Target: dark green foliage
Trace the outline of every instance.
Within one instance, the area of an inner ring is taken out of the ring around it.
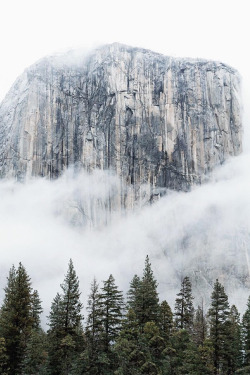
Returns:
[[[49,322],[50,330],[60,330],[64,323],[63,319],[62,302],[62,297],[58,292],[57,294],[53,301],[52,302],[50,313],[48,319],[49,317]]]
[[[225,292],[223,286],[216,280],[212,294],[211,299],[211,306],[208,312],[209,321],[210,327],[210,339],[212,343],[213,349],[214,370],[214,374],[220,374],[223,366],[226,360],[226,349],[225,344],[227,340],[227,323],[229,315],[229,308],[228,297]]]
[[[120,334],[120,335],[115,346],[115,351],[119,361],[119,367],[116,373],[130,375],[146,373],[146,371],[160,373],[160,369],[164,358],[163,352],[166,346],[164,339],[160,335],[160,331],[155,322],[147,322],[145,325],[142,334],[139,329],[137,320],[135,320],[135,315],[131,309],[129,313],[124,323],[124,327]]]
[[[159,375],[159,373],[156,365],[152,362],[147,362],[146,363],[145,362],[141,368],[140,374],[141,373],[143,375]]]
[[[40,322],[41,324],[40,316],[43,310],[41,306],[41,301],[37,290],[34,290],[31,297],[31,312],[33,320],[33,329],[35,329],[35,330],[40,328]]]
[[[205,339],[202,344],[198,346],[198,352],[199,360],[197,364],[198,373],[202,374],[203,375],[210,375],[214,374],[214,367],[213,354],[214,352],[212,343],[209,339]]]
[[[244,367],[246,367],[250,368],[250,298],[249,296],[247,303],[247,308],[243,316],[242,321],[242,330],[243,340],[244,358]]]
[[[2,337],[0,337],[0,374],[3,375],[7,375],[8,365],[8,358],[6,352],[6,343],[4,338]]]
[[[21,365],[24,355],[29,337],[34,326],[36,318],[33,315],[33,294],[30,279],[25,269],[20,262],[17,271],[14,266],[10,269],[7,285],[5,289],[5,296],[1,311],[0,320],[0,334],[5,340],[6,353],[8,360],[7,359],[6,370],[8,367],[8,374],[13,375],[17,375],[21,373]]]
[[[86,331],[87,347],[86,353],[87,357],[85,368],[85,374],[112,375],[117,367],[117,358],[114,346],[119,336],[119,334],[122,328],[123,310],[124,305],[122,292],[116,287],[114,278],[111,274],[108,279],[104,283],[99,294],[97,282],[95,280],[92,284],[88,302],[88,315]]]
[[[192,335],[186,330],[177,330],[172,334],[171,340],[172,348],[168,348],[169,354],[169,363],[168,370],[167,374],[172,375],[213,375],[213,363],[211,343],[204,342],[204,345],[197,347],[192,339]]]
[[[86,329],[86,334],[88,338],[88,341],[91,347],[93,347],[97,344],[94,344],[99,341],[101,336],[103,332],[102,319],[102,314],[101,297],[99,291],[99,287],[97,283],[96,279],[94,279],[92,284],[91,285],[91,291],[88,300],[88,304],[87,309],[88,313]]]
[[[175,323],[177,328],[180,329],[186,329],[190,332],[192,331],[193,325],[194,309],[193,305],[192,286],[189,278],[185,277],[182,282],[181,285],[181,289],[177,296],[175,303]]]
[[[50,375],[65,375],[72,374],[74,368],[74,373],[80,372],[80,356],[84,346],[84,339],[82,325],[81,326],[82,316],[81,312],[82,306],[80,299],[79,282],[74,269],[72,260],[70,260],[67,274],[61,287],[62,289],[62,294],[57,294],[54,300],[53,300],[49,317],[49,324],[50,328],[48,332],[48,367]]]
[[[81,312],[82,308],[82,304],[80,300],[79,282],[75,272],[72,260],[70,258],[68,270],[65,279],[61,287],[63,292],[62,297],[61,305],[64,323],[64,329],[67,334],[72,334],[76,332],[81,326],[81,322],[83,318]]]
[[[147,255],[145,262],[145,267],[143,272],[143,276],[141,281],[137,280],[137,284],[135,284],[135,280],[134,278],[135,290],[135,298],[133,303],[131,307],[134,305],[136,316],[138,320],[141,330],[143,330],[144,324],[150,321],[158,323],[159,317],[159,301],[157,289],[157,282],[154,277],[150,262],[149,263],[149,258]]]
[[[193,327],[193,339],[197,346],[202,345],[203,345],[204,342],[207,336],[207,325],[206,318],[204,314],[203,307],[198,306],[197,310],[195,311]]]
[[[237,309],[235,305],[233,305],[230,310],[229,314],[228,319],[225,323],[226,329],[226,339],[224,343],[225,359],[223,365],[223,370],[226,374],[231,375],[235,374],[236,370],[241,367],[243,358],[242,357],[242,351],[241,330],[240,317]]]
[[[102,353],[104,348],[103,345],[103,334],[104,330],[102,322],[102,312],[101,299],[99,291],[99,287],[97,283],[96,278],[91,285],[91,290],[89,295],[88,302],[87,310],[88,312],[86,330],[86,351],[87,357],[86,366],[86,370],[88,374],[100,374],[103,363],[103,356],[100,356],[100,353]]]
[[[170,337],[173,327],[173,314],[171,309],[168,303],[164,300],[160,305],[160,314],[159,321],[160,333],[161,335],[167,343],[169,341]]]
[[[137,374],[140,368],[145,361],[145,357],[141,350],[139,343],[139,338],[140,336],[138,322],[134,310],[130,309],[127,314],[123,321],[122,328],[114,348],[114,350],[118,360],[119,366],[116,373],[121,374],[128,375]]]
[[[250,374],[250,298],[249,298],[241,326],[238,310],[233,304],[230,310],[227,296],[222,285],[216,279],[207,321],[202,307],[198,306],[194,315],[193,300],[190,280],[186,277],[177,296],[175,307],[175,326],[173,322],[173,315],[169,304],[165,301],[159,304],[156,282],[147,256],[142,279],[135,275],[131,282],[128,294],[127,313],[123,315],[123,297],[115,283],[114,277],[110,275],[100,290],[95,279],[92,283],[87,308],[86,328],[82,328],[82,320],[79,283],[71,260],[61,289],[52,302],[49,318],[49,329],[46,334],[40,327],[41,302],[37,291],[32,290],[30,280],[24,268],[20,263],[18,269],[11,268],[0,313],[0,374],[5,375],[199,375],[223,375]]]
[[[160,331],[158,327],[155,322],[147,322],[144,327],[143,333],[141,337],[141,342],[143,343],[143,347],[147,356],[148,359],[155,364],[159,372],[162,362],[163,358],[164,360],[163,351],[165,350],[166,346],[165,340],[160,336]]]
[[[115,284],[115,279],[111,274],[108,279],[103,282],[103,286],[101,289],[100,300],[100,304],[102,312],[101,321],[103,327],[103,331],[104,347],[106,352],[109,351],[111,342],[115,342],[119,333],[121,329],[122,318],[123,314],[123,309],[124,305],[122,292],[118,290],[118,288]]]
[[[131,309],[135,312],[136,316],[140,308],[139,304],[138,295],[141,283],[141,282],[140,278],[136,275],[134,275],[134,276],[130,283],[130,287],[127,293],[127,308],[128,310]]]
[[[134,342],[138,342],[139,334],[139,327],[138,322],[136,318],[136,315],[133,309],[129,309],[125,318],[123,321],[122,328],[122,330],[120,334],[120,337],[127,338],[129,341]]]
[[[41,302],[37,290],[34,290],[31,296],[31,315],[33,320],[32,325],[32,329],[27,341],[23,359],[21,365],[23,375],[33,375],[35,371],[35,373],[41,375],[45,375],[47,372],[47,359],[48,355],[47,348],[47,340],[45,332],[41,329],[40,324],[40,315],[42,312]]]
[[[39,375],[47,375],[47,362],[48,358],[47,345],[47,338],[45,332],[38,328],[32,330],[31,334],[27,342],[24,358],[22,362],[22,375],[32,375],[34,374]]]
[[[183,329],[178,329],[180,330],[174,332],[171,339],[171,342],[173,350],[172,354],[170,358],[171,368],[171,374],[176,375],[201,375],[197,371],[197,364],[199,361],[198,351],[196,346],[192,343],[191,337],[188,331]]]

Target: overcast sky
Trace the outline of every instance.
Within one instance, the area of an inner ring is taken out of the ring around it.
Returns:
[[[1,0],[0,5],[0,24],[1,46],[0,73],[0,98],[4,95],[17,76],[28,66],[43,56],[62,49],[83,46],[91,47],[99,44],[117,42],[148,48],[168,55],[210,58],[226,62],[239,69],[243,75],[249,75],[249,40],[250,30],[249,23],[248,0],[212,0],[208,1],[192,0],[155,0],[151,2],[143,0],[128,0],[124,1],[112,0],[9,0]]]

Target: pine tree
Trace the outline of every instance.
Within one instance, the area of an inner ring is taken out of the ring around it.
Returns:
[[[99,290],[99,286],[95,278],[94,278],[93,282],[91,285],[91,291],[88,300],[88,304],[87,309],[88,313],[86,329],[86,333],[88,337],[88,341],[90,342],[92,348],[93,346],[94,348],[96,342],[100,340],[100,337],[103,331],[101,318],[102,318],[101,298],[100,295]]]
[[[197,310],[196,310],[194,315],[193,334],[193,339],[197,346],[202,345],[203,345],[204,342],[207,336],[207,324],[203,308],[203,305],[202,307],[198,306]]]
[[[89,375],[92,374],[96,374],[100,373],[102,364],[100,360],[100,354],[103,350],[103,342],[102,338],[103,336],[102,313],[101,299],[99,291],[99,286],[95,278],[94,279],[91,285],[91,289],[88,300],[87,310],[88,312],[86,329],[87,351],[87,362],[88,362],[86,371]]]
[[[127,314],[123,321],[122,325],[122,329],[116,342],[114,349],[116,355],[118,359],[119,366],[115,374],[129,375],[133,375],[137,374],[142,365],[144,364],[146,359],[144,354],[139,343],[140,334],[139,329],[138,322],[135,313],[133,309],[129,309]]]
[[[143,277],[139,285],[135,303],[136,304],[136,308],[135,312],[142,331],[145,323],[150,322],[154,322],[158,324],[159,320],[159,299],[157,289],[157,282],[154,277],[148,255],[147,257],[146,255],[145,266],[143,273]]]
[[[141,282],[140,278],[136,275],[134,275],[134,276],[130,283],[130,287],[127,293],[127,308],[128,310],[131,309],[136,313],[137,312],[139,307],[137,306],[138,304],[138,293],[141,283]]]
[[[120,332],[122,320],[124,303],[123,302],[123,297],[122,292],[118,290],[118,288],[115,284],[115,280],[113,276],[114,275],[110,275],[108,279],[103,282],[103,286],[101,289],[102,291],[100,295],[100,303],[102,310],[102,317],[101,319],[104,331],[103,333],[104,341],[104,346],[106,351],[110,351],[109,350],[111,342],[115,342],[119,332]]]
[[[144,344],[144,350],[146,355],[149,360],[155,364],[159,372],[164,358],[163,351],[164,351],[166,347],[166,343],[164,339],[160,335],[160,330],[158,326],[157,326],[155,322],[147,322],[144,326],[143,336],[142,334],[141,340]]]
[[[98,313],[98,339],[96,343],[98,342],[95,355],[98,359],[94,368],[88,370],[88,374],[113,374],[116,367],[117,369],[117,360],[115,351],[113,349],[122,326],[123,310],[124,305],[122,292],[118,290],[117,285],[116,287],[114,278],[111,274],[108,279],[103,282],[103,286],[101,289],[96,306]],[[99,329],[101,323],[101,329]],[[95,372],[97,368],[98,372]],[[99,313],[100,315],[100,321],[99,318]]]
[[[194,308],[193,305],[192,286],[189,277],[186,276],[183,280],[181,284],[181,289],[177,296],[175,303],[175,323],[177,328],[180,329],[185,329],[191,332],[193,327]]]
[[[52,302],[49,317],[48,316],[50,329],[48,331],[48,367],[50,375],[56,375],[61,373],[61,362],[63,358],[63,353],[61,347],[61,341],[65,335],[64,328],[64,324],[62,304],[62,296],[57,292],[56,296]]]
[[[157,367],[153,362],[148,361],[144,363],[140,370],[140,374],[145,375],[158,375],[159,373]]]
[[[43,310],[41,306],[41,301],[37,290],[34,290],[31,296],[31,313],[33,321],[33,329],[39,329],[41,321],[40,316]]]
[[[3,375],[7,375],[8,373],[8,358],[6,352],[6,343],[4,338],[2,337],[0,337],[0,374]]]
[[[48,356],[47,349],[46,334],[41,328],[40,324],[41,324],[40,314],[42,313],[41,301],[37,290],[34,290],[31,296],[31,309],[32,325],[32,329],[28,338],[25,349],[23,359],[21,365],[22,370],[22,374],[27,375],[33,375],[35,371],[35,373],[41,375],[46,374],[47,356]]]
[[[240,319],[240,315],[235,305],[232,305],[229,314],[228,319],[225,323],[226,333],[226,339],[224,343],[225,359],[223,365],[223,371],[228,375],[234,375],[238,369],[242,367],[242,340]]]
[[[32,374],[41,375],[48,375],[47,366],[48,353],[47,350],[47,338],[45,332],[41,328],[37,328],[32,330],[31,334],[27,342],[24,358],[22,362],[22,375],[34,375]]]
[[[6,347],[6,353],[8,360],[5,368],[9,368],[8,373],[10,375],[17,375],[21,373],[21,366],[25,351],[28,339],[31,333],[34,322],[32,314],[32,291],[30,278],[22,264],[20,262],[17,271],[14,266],[10,269],[7,285],[5,289],[5,296],[0,316],[0,335],[5,339]]]
[[[198,346],[198,349],[199,361],[197,365],[198,374],[207,375],[213,375],[214,373],[213,353],[214,353],[212,342],[208,339],[205,339],[202,344]]]
[[[169,341],[173,326],[173,314],[171,309],[168,303],[164,300],[160,305],[160,317],[159,321],[160,333],[161,335],[167,343]]]
[[[72,260],[70,259],[67,273],[65,277],[64,281],[61,285],[62,290],[62,294],[57,294],[54,300],[53,300],[49,317],[49,324],[50,328],[48,332],[49,345],[48,349],[49,359],[49,370],[52,375],[67,375],[71,373],[73,367],[77,366],[76,364],[80,359],[80,355],[83,350],[83,345],[84,341],[83,336],[83,331],[81,323],[83,317],[81,313],[82,305],[80,301],[79,281],[74,268]]]
[[[243,339],[244,361],[244,367],[248,369],[250,374],[250,298],[249,296],[247,303],[247,308],[243,316],[242,320],[243,334],[242,333]]]
[[[171,338],[172,350],[173,348],[172,354],[170,358],[171,370],[170,374],[177,375],[185,375],[189,374],[196,375],[200,375],[204,372],[199,372],[197,366],[200,360],[197,347],[193,343],[191,338],[191,334],[185,329],[179,329],[174,332]]]
[[[225,343],[227,339],[227,328],[226,323],[228,319],[229,313],[229,308],[228,297],[225,292],[223,287],[217,279],[215,283],[211,298],[211,306],[208,312],[209,321],[210,329],[210,339],[212,343],[213,350],[214,370],[214,375],[220,374],[223,364],[225,360]]]
[[[129,341],[134,343],[135,344],[139,343],[138,342],[139,336],[139,327],[138,322],[136,318],[136,315],[133,309],[129,309],[122,323],[122,329],[120,333],[120,337],[125,338]]]
[[[63,291],[62,296],[62,301],[61,303],[64,321],[64,327],[65,333],[73,335],[77,330],[81,328],[81,322],[83,318],[81,312],[82,308],[82,304],[80,300],[79,282],[75,272],[72,260],[70,259],[67,273],[64,281],[61,285],[62,291]]]

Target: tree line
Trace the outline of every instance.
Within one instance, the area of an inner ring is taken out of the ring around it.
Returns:
[[[72,260],[69,261],[68,269],[59,293],[53,299],[48,319],[48,332],[44,331],[41,327],[40,317],[42,309],[38,291],[33,290],[30,278],[21,262],[17,269],[13,266],[10,270],[5,289],[5,294],[0,311],[0,374],[5,375],[176,375],[217,375],[250,374],[250,297],[242,320],[235,305],[230,306],[223,286],[217,279],[214,284],[210,306],[206,314],[202,306],[194,308],[191,283],[189,277],[184,277],[175,301],[174,312],[165,300],[160,302],[157,290],[158,285],[153,273],[150,262],[147,255],[142,277],[135,275],[132,280],[125,300],[112,275],[99,286],[95,278],[91,285],[86,309],[87,313],[83,321],[79,282]]]

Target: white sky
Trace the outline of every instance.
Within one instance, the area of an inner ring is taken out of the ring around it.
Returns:
[[[212,0],[208,1],[194,0],[156,0],[152,1],[140,0],[46,0],[0,0],[0,22],[1,48],[0,71],[0,98],[2,98],[18,75],[28,66],[43,56],[62,49],[83,46],[91,47],[101,43],[121,42],[134,46],[139,46],[151,49],[168,55],[210,58],[223,61],[237,68],[246,79],[250,77],[249,68],[249,38],[250,34],[248,6],[250,2],[246,0]]]

